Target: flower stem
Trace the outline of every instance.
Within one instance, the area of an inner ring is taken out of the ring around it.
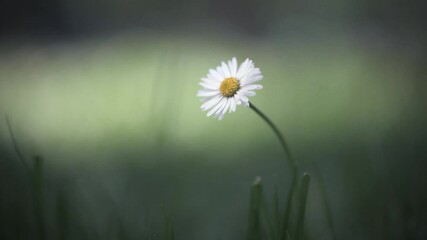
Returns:
[[[274,123],[262,112],[253,104],[249,102],[249,107],[257,113],[269,126],[273,131],[279,140],[287,158],[290,169],[292,176],[291,186],[287,195],[287,199],[283,219],[283,230],[282,228],[280,239],[285,240],[289,240],[290,229],[289,228],[290,215],[292,207],[293,197],[296,190],[297,182],[297,172],[298,172],[296,163],[293,158],[287,143],[285,139]]]
[[[257,113],[269,126],[273,131],[279,140],[280,143],[285,153],[290,167],[293,173],[296,169],[296,162],[294,161],[291,153],[287,143],[285,139],[274,123],[262,112],[252,103],[249,103],[249,107]]]

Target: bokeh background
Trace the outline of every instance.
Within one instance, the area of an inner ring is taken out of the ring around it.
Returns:
[[[176,239],[243,239],[246,229],[250,186],[256,176],[262,176],[266,198],[270,201],[276,184],[283,202],[290,185],[290,173],[277,139],[263,121],[248,108],[241,107],[221,121],[206,117],[196,96],[199,79],[221,62],[235,56],[241,61],[249,56],[264,74],[263,88],[252,101],[276,122],[285,135],[301,169],[312,173],[306,217],[306,237],[310,239],[332,239],[320,190],[323,185],[331,210],[337,239],[427,239],[427,155],[425,143],[427,139],[427,45],[426,16],[423,2],[407,1],[328,0],[324,1],[184,0],[122,0],[2,0],[0,11],[0,239],[37,239],[39,209],[43,212],[45,239],[163,239],[165,223],[172,219]],[[32,168],[35,155],[43,158],[43,189],[41,206],[34,204],[31,178],[25,166]],[[26,165],[18,158],[6,121],[6,114]]]

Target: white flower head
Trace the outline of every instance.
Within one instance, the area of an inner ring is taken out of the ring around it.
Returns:
[[[215,69],[210,69],[206,77],[202,78],[199,84],[204,88],[198,91],[197,96],[202,98],[203,103],[201,107],[202,111],[208,111],[207,115],[208,117],[212,115],[220,120],[222,119],[227,111],[232,112],[236,111],[236,106],[242,104],[248,107],[249,105],[249,101],[248,97],[257,95],[254,91],[264,88],[261,85],[253,83],[260,81],[263,77],[259,68],[256,68],[251,60],[247,59],[238,67],[236,58],[234,58],[227,63],[223,62]]]

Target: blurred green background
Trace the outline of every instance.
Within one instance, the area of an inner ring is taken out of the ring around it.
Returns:
[[[221,121],[206,117],[200,109],[201,102],[196,96],[199,80],[222,61],[237,57],[240,62],[250,57],[264,74],[263,89],[250,100],[274,120],[285,135],[301,169],[312,173],[306,216],[306,239],[331,239],[320,191],[321,178],[330,205],[337,239],[427,239],[426,142],[427,138],[426,21],[422,3],[397,1],[238,1],[213,0],[191,1],[112,1],[23,0],[5,1],[0,13],[0,165],[0,239],[36,239],[38,213],[32,200],[31,179],[16,154],[4,115],[8,117],[19,147],[30,166],[35,155],[43,157],[43,219],[46,239],[163,239],[165,218],[171,218],[177,239],[241,239],[245,236],[250,186],[256,176],[262,176],[267,200],[271,201],[276,183],[283,203],[290,184],[290,173],[278,141],[263,121],[249,109],[241,106]]]

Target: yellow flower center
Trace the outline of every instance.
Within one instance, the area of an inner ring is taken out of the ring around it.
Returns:
[[[236,78],[232,77],[227,77],[229,78],[224,79],[221,84],[220,87],[220,91],[224,97],[231,97],[235,95],[236,93],[240,88],[240,84],[238,80]]]

